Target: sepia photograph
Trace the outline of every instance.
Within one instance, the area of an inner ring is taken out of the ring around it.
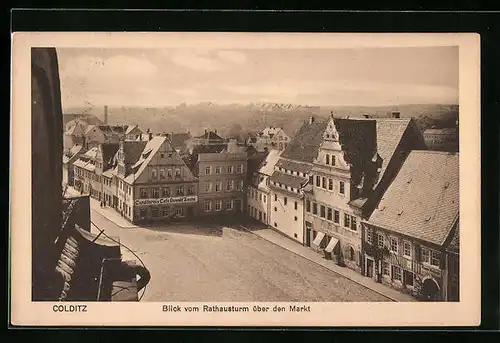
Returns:
[[[329,39],[320,39],[318,44],[282,35],[283,44],[250,43],[251,34],[231,36],[240,44],[217,44],[217,33],[193,39],[177,34],[178,44],[71,44],[71,34],[63,44],[29,45],[30,69],[23,64],[25,81],[29,77],[30,112],[23,114],[30,127],[28,150],[31,170],[29,192],[31,209],[28,228],[13,227],[29,238],[23,245],[32,253],[26,264],[31,274],[29,303],[50,304],[50,313],[88,312],[94,303],[113,305],[157,303],[158,313],[193,312],[245,316],[262,313],[278,316],[281,312],[320,316],[323,310],[314,310],[314,304],[340,306],[387,303],[391,306],[437,306],[463,303],[463,236],[472,235],[468,256],[479,256],[479,219],[471,207],[463,214],[463,174],[471,184],[469,203],[475,204],[479,184],[471,173],[464,174],[463,153],[477,157],[475,132],[463,144],[459,126],[479,127],[479,112],[464,112],[460,53],[462,48],[444,37],[433,44],[396,44],[396,38],[368,44],[324,43]],[[479,167],[473,159],[467,167],[479,175]],[[306,44],[290,45],[291,38]],[[459,224],[465,215],[468,224]]]

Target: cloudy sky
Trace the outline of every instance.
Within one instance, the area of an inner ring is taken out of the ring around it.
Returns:
[[[164,106],[207,101],[218,103],[281,102],[308,105],[381,105],[437,103],[458,104],[458,47],[423,47],[418,48],[310,49],[256,49],[234,50],[160,49],[108,49],[70,48],[58,49],[63,104],[64,108],[79,106]]]

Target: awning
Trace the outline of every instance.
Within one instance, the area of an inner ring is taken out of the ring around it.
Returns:
[[[320,232],[318,232],[316,237],[313,242],[313,245],[318,246],[318,248],[325,235],[324,233]]]
[[[330,241],[325,249],[326,252],[331,253],[335,247],[338,243],[338,239],[334,237],[333,236],[330,240]]]

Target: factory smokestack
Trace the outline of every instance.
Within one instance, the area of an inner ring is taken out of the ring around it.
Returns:
[[[106,104],[104,107],[104,124],[107,125],[108,123],[108,107]]]

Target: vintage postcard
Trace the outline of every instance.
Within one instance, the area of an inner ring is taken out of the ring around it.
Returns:
[[[10,259],[10,309],[12,325],[81,326],[472,326],[480,325],[480,91],[479,38],[478,34],[190,33],[24,33],[12,35],[12,125]]]

